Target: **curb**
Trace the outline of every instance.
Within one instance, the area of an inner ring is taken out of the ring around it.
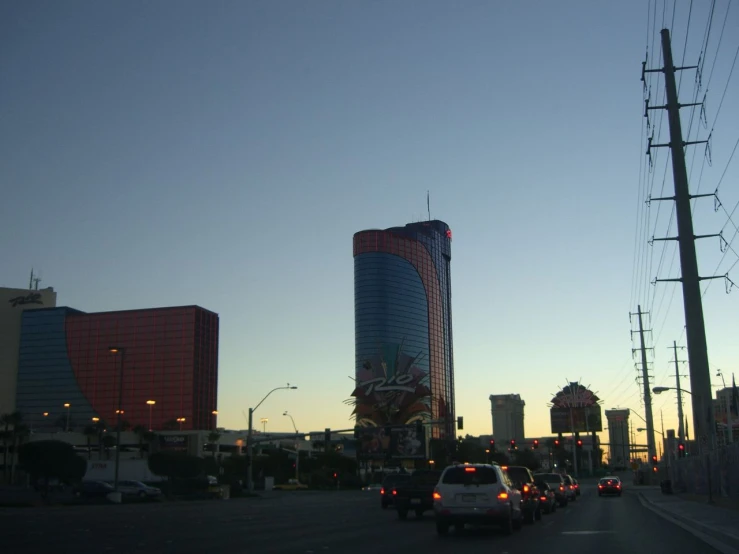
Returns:
[[[668,513],[656,507],[656,505],[639,492],[637,494],[640,502],[643,506],[659,516],[689,532],[710,546],[723,554],[739,554],[739,550],[732,545],[735,541],[728,543],[716,538],[717,535],[714,530],[707,526],[698,522],[683,517]]]

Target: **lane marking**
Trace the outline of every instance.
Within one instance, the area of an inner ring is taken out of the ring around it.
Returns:
[[[564,531],[560,534],[567,535],[584,535],[607,534],[614,534],[616,531],[604,530],[587,530],[583,531]]]

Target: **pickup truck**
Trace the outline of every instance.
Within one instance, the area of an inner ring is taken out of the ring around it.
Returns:
[[[416,470],[411,476],[410,480],[404,483],[400,483],[394,488],[392,492],[399,519],[405,520],[410,510],[414,511],[417,517],[422,517],[424,512],[433,510],[434,504],[434,500],[433,496],[434,490],[439,481],[442,472],[435,470]]]

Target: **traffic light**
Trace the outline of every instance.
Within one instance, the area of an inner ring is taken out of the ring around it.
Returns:
[[[515,439],[511,439],[510,442],[510,446],[512,450],[514,450],[518,447],[516,447],[516,443]]]
[[[463,416],[459,416],[458,418],[457,416],[457,426],[458,430],[463,430]]]
[[[559,439],[555,439],[554,442],[554,446],[555,448],[559,448],[561,443]]]
[[[581,449],[583,446],[583,441],[581,439],[577,439],[576,443],[577,447],[577,448]]]
[[[539,447],[539,441],[538,439],[534,439],[533,443],[533,447],[534,449],[538,449]]]
[[[326,428],[325,431],[324,438],[325,446],[328,447],[331,442],[331,432],[330,428]]]
[[[678,457],[680,458],[685,457],[685,444],[681,442],[679,443],[678,444]]]
[[[489,442],[490,446],[490,449],[495,449],[495,440],[491,438]]]
[[[651,459],[653,465],[658,465],[658,459],[657,455],[653,455]]]

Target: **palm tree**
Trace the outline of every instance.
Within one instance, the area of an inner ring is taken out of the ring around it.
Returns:
[[[103,454],[104,450],[103,445],[103,440],[107,425],[105,421],[100,419],[94,424],[97,434],[97,441],[99,453],[99,460],[103,460]]]
[[[30,436],[30,428],[24,424],[19,423],[14,426],[13,435],[13,456],[11,460],[10,475],[10,483],[13,483],[16,464],[18,457],[18,452],[25,439]]]
[[[91,425],[87,425],[83,432],[86,438],[88,458],[89,461],[91,458],[91,447],[92,437],[96,437],[98,435],[98,431],[95,426]]]
[[[219,440],[222,434],[216,431],[211,431],[208,436],[208,442],[214,446],[213,451],[213,458],[215,459],[217,453],[219,449]]]
[[[116,445],[116,438],[111,435],[105,435],[102,440],[102,446],[104,447],[106,454],[106,459],[109,459],[109,449]]]
[[[4,425],[3,442],[4,447],[3,466],[3,478],[5,482],[7,482],[9,465],[8,464],[8,447],[10,443],[14,442],[14,433],[9,432],[11,426],[15,429],[16,426],[21,424],[23,418],[20,411],[15,411],[10,413],[0,416],[0,424]]]
[[[139,424],[134,427],[133,431],[137,436],[139,441],[138,445],[140,456],[143,459],[143,446],[145,438],[146,433],[148,433],[148,429],[144,426]]]

